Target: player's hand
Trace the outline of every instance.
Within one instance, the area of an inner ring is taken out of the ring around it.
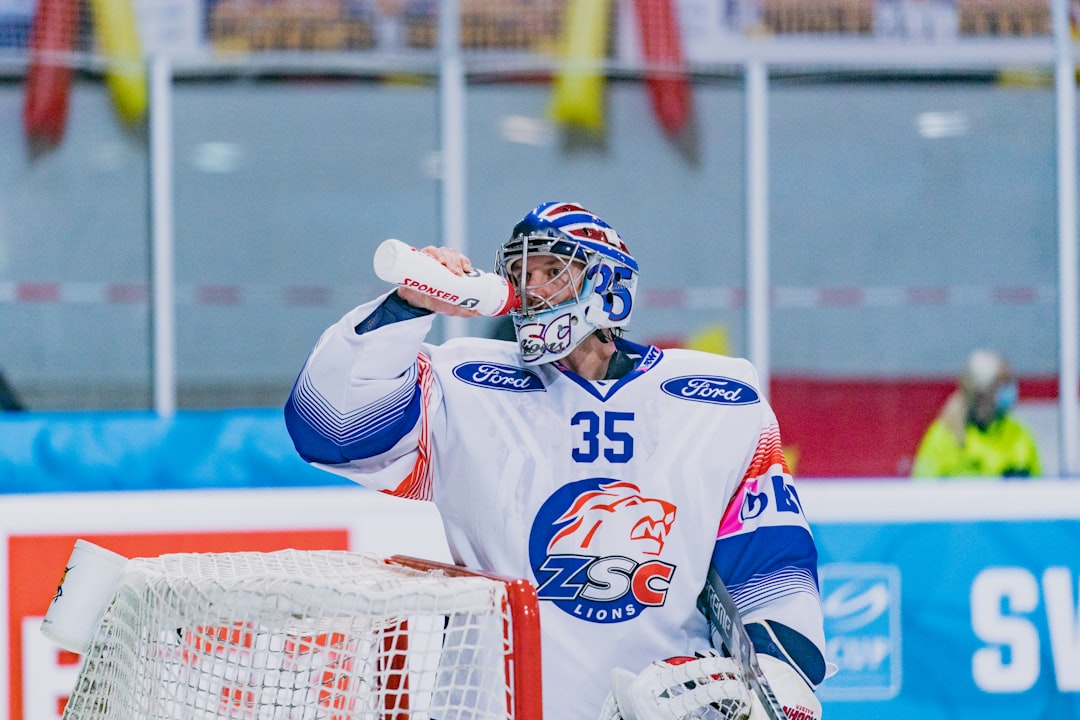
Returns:
[[[722,657],[713,650],[690,657],[677,657],[655,661],[638,675],[621,668],[612,670],[612,690],[600,714],[600,720],[677,720],[702,716],[697,712],[708,707],[712,713],[708,717],[729,720],[747,720],[751,709],[751,695],[737,662],[733,658]]]
[[[476,317],[480,314],[473,310],[439,300],[423,293],[399,286],[396,291],[399,297],[407,303],[416,307],[434,312],[453,316],[466,317]],[[456,275],[464,275],[474,269],[470,259],[455,249],[446,247],[427,246],[420,251],[434,258]]]

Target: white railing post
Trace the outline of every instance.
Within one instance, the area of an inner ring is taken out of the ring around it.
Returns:
[[[460,41],[460,23],[459,0],[443,0],[439,4],[439,87],[441,166],[441,222],[442,244],[468,254],[465,217],[466,180],[465,77]],[[447,338],[459,337],[466,334],[466,318],[442,316]]]
[[[173,215],[172,90],[172,70],[170,60],[161,53],[150,58],[150,110],[149,115],[150,135],[150,174],[152,254],[151,288],[153,347],[153,366],[152,377],[154,409],[159,416],[170,417],[175,414],[177,403],[176,395],[175,296]]]
[[[1053,23],[1055,44],[1055,86],[1057,150],[1057,166],[1059,313],[1059,421],[1060,473],[1063,478],[1080,476],[1080,433],[1078,429],[1078,327],[1078,269],[1077,238],[1076,83],[1067,0],[1052,0]]]
[[[746,96],[745,125],[747,155],[746,166],[747,268],[746,285],[748,357],[757,368],[761,391],[767,396],[769,392],[770,374],[770,357],[769,334],[770,311],[768,200],[768,68],[763,60],[750,60],[746,66]]]

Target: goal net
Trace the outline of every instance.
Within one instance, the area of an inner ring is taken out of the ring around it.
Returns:
[[[540,717],[539,622],[534,588],[526,581],[501,579],[438,563],[399,556],[387,559],[349,552],[284,550],[270,553],[177,554],[131,559],[91,644],[64,713],[67,720],[196,720],[204,718],[247,720],[441,720]]]

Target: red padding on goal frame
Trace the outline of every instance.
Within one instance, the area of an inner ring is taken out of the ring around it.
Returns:
[[[452,577],[479,576],[502,582],[507,588],[507,601],[510,609],[513,644],[505,658],[507,673],[512,683],[513,692],[507,699],[510,716],[516,720],[542,720],[542,679],[539,606],[536,589],[527,579],[513,578],[460,566],[403,555],[394,555],[384,561],[388,563],[420,570],[439,570]]]

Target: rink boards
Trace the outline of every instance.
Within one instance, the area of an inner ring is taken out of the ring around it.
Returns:
[[[1080,483],[1063,481],[926,483],[848,480],[803,482],[800,495],[818,544],[829,657],[840,669],[821,691],[828,720],[851,718],[962,718],[1071,717],[1080,714]],[[398,500],[357,486],[298,489],[190,490],[5,496],[1,505],[0,586],[7,622],[0,623],[0,677],[6,678],[8,703],[0,707],[0,720],[50,720],[57,717],[77,671],[79,658],[58,649],[38,631],[74,540],[80,536],[129,556],[150,556],[167,552],[335,548],[449,559],[439,519],[429,504]]]

